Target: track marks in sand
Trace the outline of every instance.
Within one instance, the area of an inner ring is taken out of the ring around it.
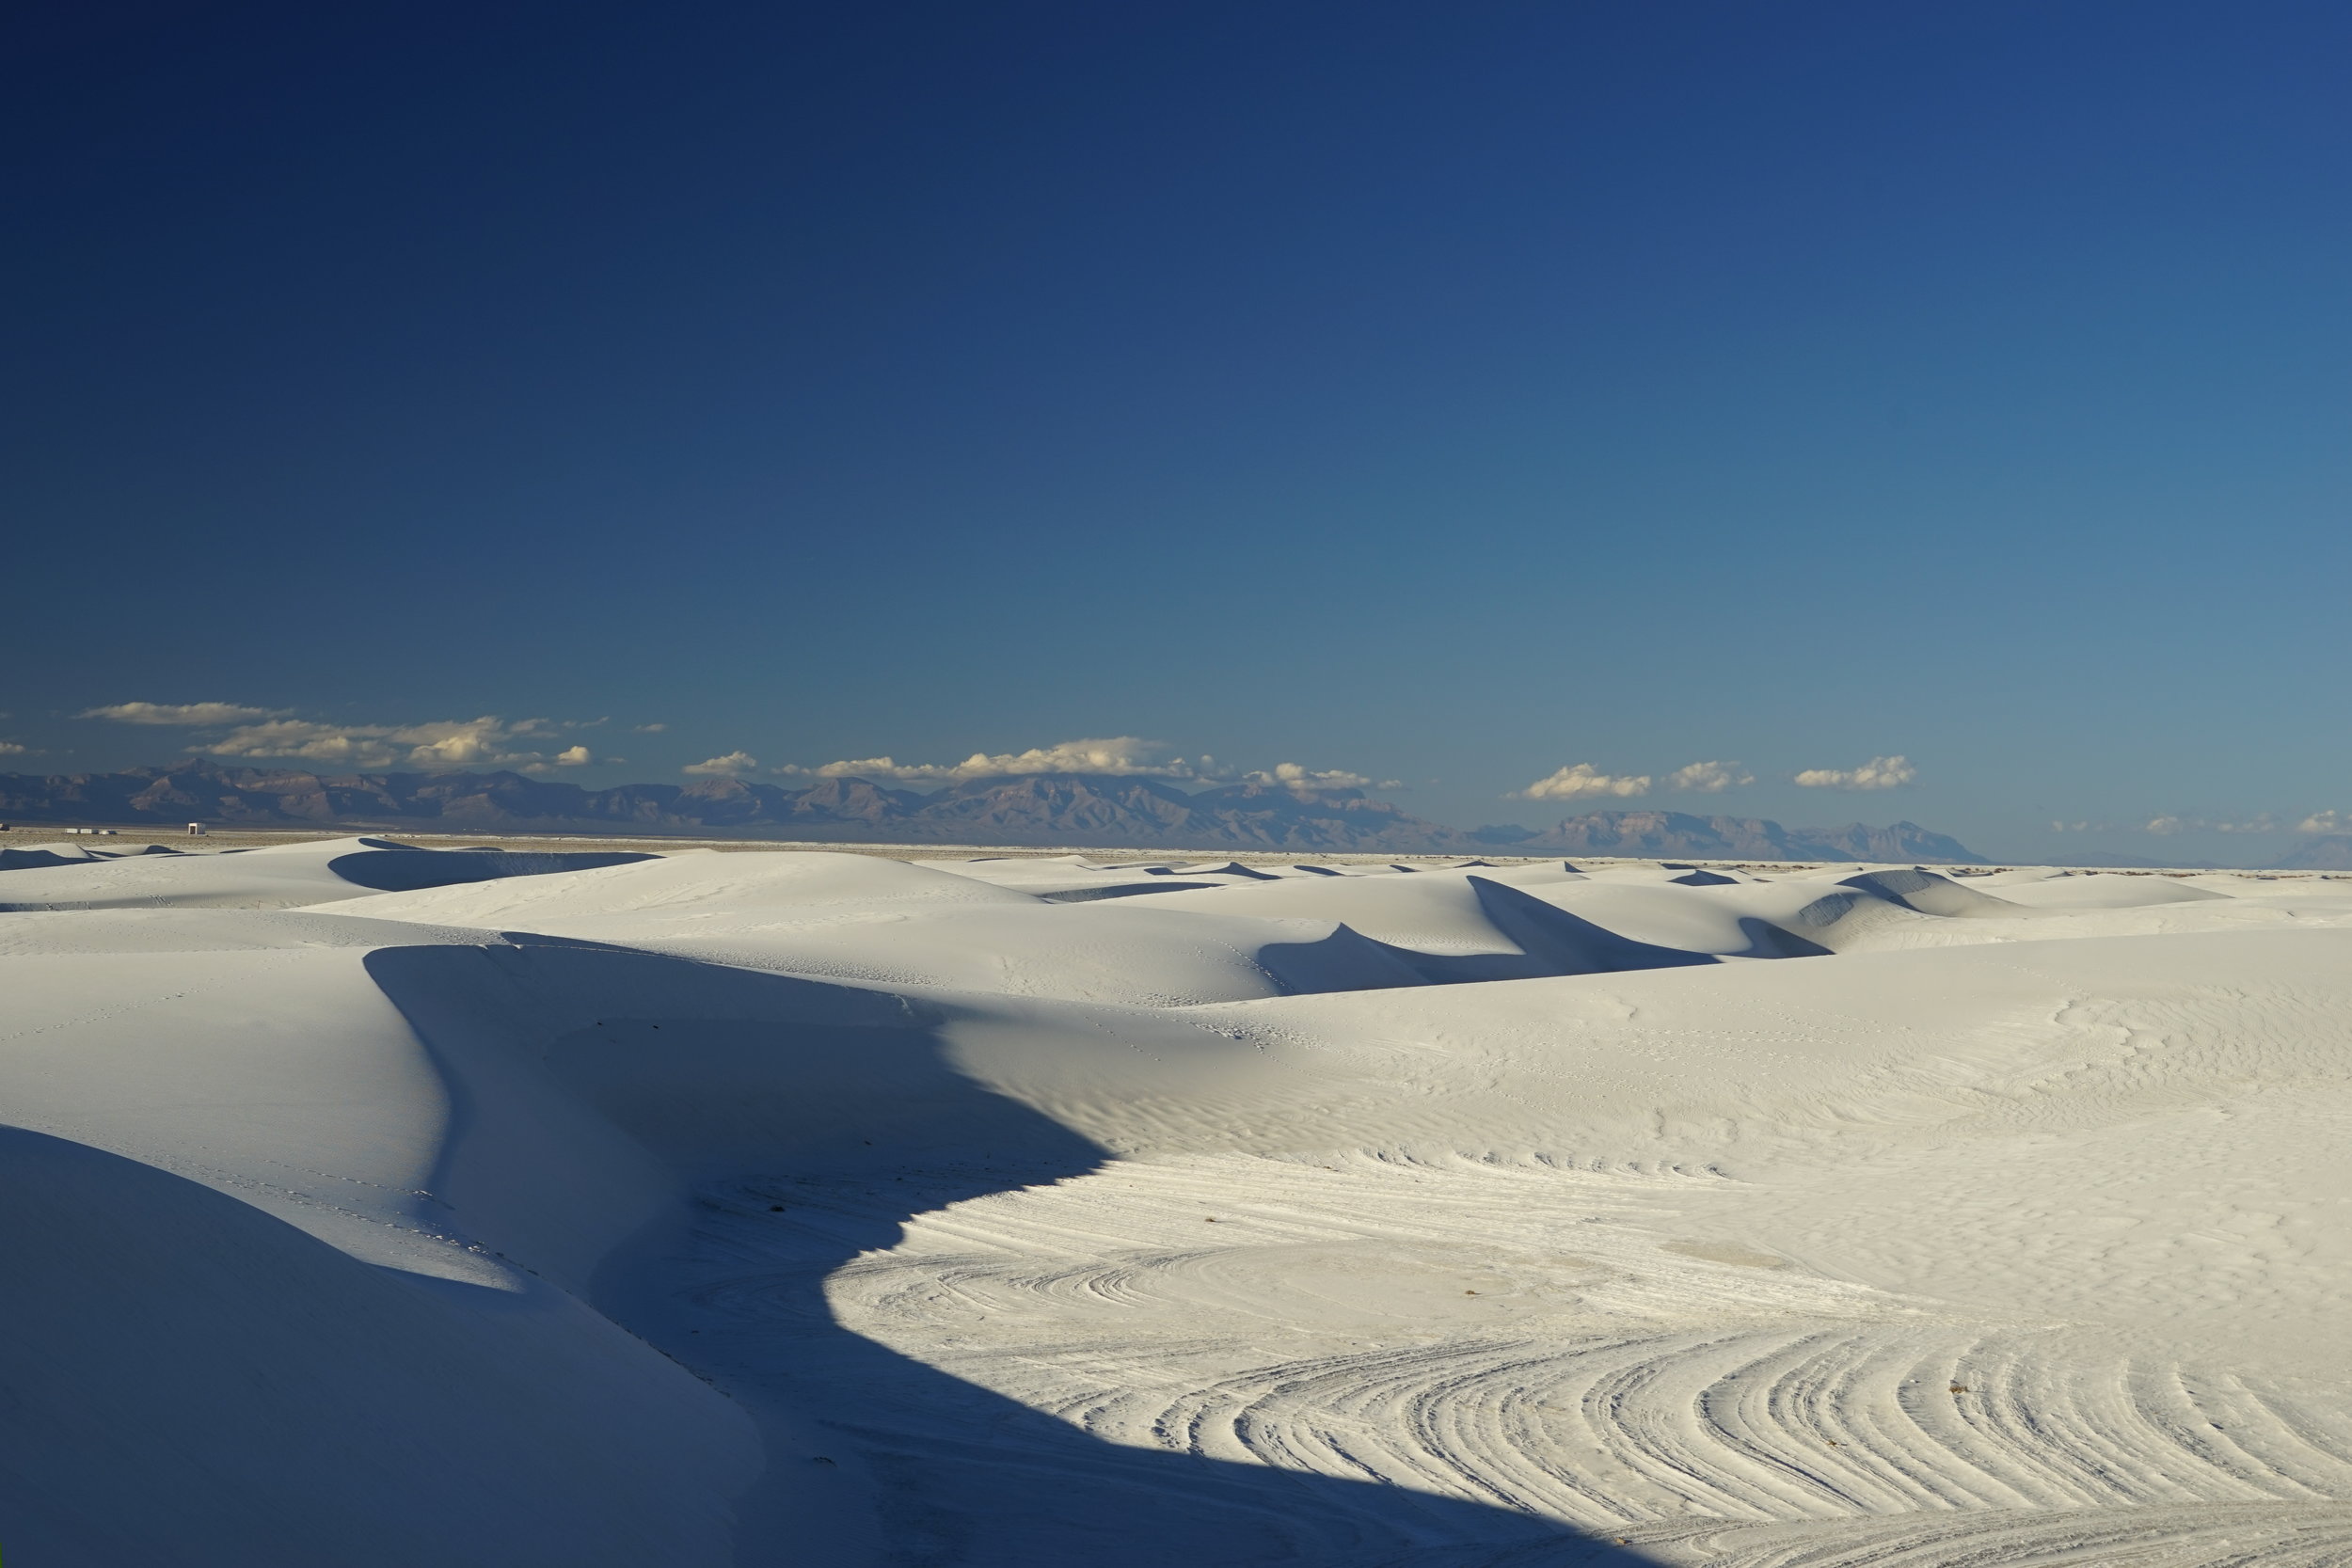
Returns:
[[[2352,1425],[2243,1377],[2177,1366],[2107,1332],[2076,1326],[1997,1327],[1830,1279],[1709,1227],[1709,1192],[1730,1185],[1704,1173],[1584,1171],[1468,1159],[1423,1163],[1359,1156],[1318,1162],[1232,1156],[1116,1164],[1085,1177],[956,1202],[908,1221],[897,1245],[865,1252],[831,1275],[825,1295],[842,1326],[1113,1444],[1393,1486],[1497,1507],[1635,1542],[1663,1560],[1787,1565],[2080,1562],[2181,1565],[2229,1560],[2241,1537],[2254,1560],[2333,1560],[2352,1539]],[[706,1304],[751,1322],[764,1310],[755,1283],[707,1287]],[[922,1434],[874,1431],[884,1449]]]

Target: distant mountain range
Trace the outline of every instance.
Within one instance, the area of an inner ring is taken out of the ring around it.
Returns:
[[[2304,838],[2273,864],[2275,869],[2335,870],[2352,871],[2352,834],[2324,834]]]
[[[1508,827],[1464,832],[1418,817],[1359,791],[1239,783],[1190,793],[1157,780],[1057,773],[961,784],[927,795],[845,777],[797,789],[731,778],[595,789],[513,773],[330,774],[195,762],[107,774],[0,775],[0,820],[31,823],[368,828],[416,831],[735,835],[813,841],[1458,854],[1489,852],[1660,858],[1982,863],[1984,859],[1951,838],[1903,821],[1885,828],[1788,829],[1769,820],[1645,811],[1607,811],[1569,817],[1548,831]]]
[[[1542,833],[1517,828],[1478,830],[1475,835],[1492,847],[1531,845],[1542,849],[1605,857],[1777,861],[1851,861],[1973,864],[1988,863],[1956,840],[1904,820],[1883,829],[1858,823],[1825,829],[1788,829],[1768,819],[1693,816],[1667,811],[1601,811],[1567,818]]]
[[[203,761],[109,774],[0,777],[0,820],[121,824],[205,822],[222,826],[329,826],[424,830],[739,835],[825,841],[1092,846],[1476,853],[1477,840],[1351,790],[1304,790],[1243,783],[1193,793],[1140,778],[1051,774],[957,784],[928,795],[892,788],[857,778],[828,779],[798,790],[730,777],[595,789],[513,773],[347,774],[234,768]]]

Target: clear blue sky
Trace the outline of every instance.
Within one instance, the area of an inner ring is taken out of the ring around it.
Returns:
[[[772,766],[887,755],[911,764],[1132,735],[1249,768],[1288,761],[1404,781],[1401,805],[1465,826],[1629,804],[1822,821],[1912,816],[2001,854],[2241,852],[2200,830],[2159,842],[2132,825],[2351,814],[2352,8],[2339,4],[899,4],[562,5],[89,5],[6,24],[5,598],[0,605],[0,767],[52,772],[160,761],[226,733],[72,717],[120,702],[237,703],[312,726],[393,730],[485,715],[611,722],[536,744],[629,759],[559,770],[586,784],[659,777],[735,750]],[[1640,797],[1502,798],[1576,763],[1655,783]],[[1904,756],[1914,782],[1881,793],[1797,787],[1793,773]],[[1739,761],[1753,785],[1678,795],[1665,776],[1694,760]]]

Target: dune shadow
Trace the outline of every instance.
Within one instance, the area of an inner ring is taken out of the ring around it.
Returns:
[[[1359,990],[1412,986],[1448,986],[1714,964],[1719,956],[1643,942],[1622,935],[1510,885],[1472,876],[1467,879],[1488,921],[1518,952],[1435,953],[1366,936],[1343,923],[1318,942],[1269,943],[1258,951],[1258,961],[1293,991]],[[1749,956],[1782,957],[1818,949],[1757,921],[1741,922],[1754,945]]]
[[[2016,916],[2026,907],[1957,882],[1947,877],[1916,866],[1862,873],[1840,879],[1837,885],[1886,899],[1915,911],[1948,917],[1989,916]]]
[[[650,853],[621,851],[565,851],[434,850],[399,847],[362,849],[329,860],[326,869],[344,881],[378,892],[414,892],[452,885],[607,867],[660,858]]]
[[[1604,927],[1514,886],[1473,876],[1468,879],[1483,911],[1498,928],[1534,958],[1559,966],[1552,973],[1564,974],[1621,972],[1716,963],[1717,956],[1638,941]]]
[[[1511,885],[1474,876],[1467,879],[1483,912],[1498,931],[1522,950],[1517,954],[1436,955],[1397,948],[1399,955],[1432,984],[1460,984],[1497,980],[1613,973],[1716,963],[1717,956],[1643,942],[1609,929]]]
[[[1124,884],[1060,890],[1035,895],[1049,903],[1077,903],[1156,894],[1214,888],[1226,884],[1200,881],[1168,881],[1160,883]]]
[[[1773,923],[1756,916],[1740,916],[1737,927],[1749,941],[1750,946],[1742,956],[1767,958],[1812,958],[1836,956],[1834,950]]]
[[[1124,1568],[1197,1568],[1201,1562],[1354,1568],[1522,1568],[1651,1562],[1640,1553],[1502,1504],[1432,1496],[1398,1486],[1210,1457],[1174,1430],[1169,1449],[1131,1448],[1095,1438],[1072,1419],[1018,1402],[843,1327],[825,1298],[827,1277],[862,1256],[898,1245],[910,1217],[985,1196],[1086,1175],[1111,1156],[1068,1127],[968,1077],[951,1062],[936,1014],[892,994],[511,932],[511,949],[401,947],[370,954],[369,970],[438,1057],[458,1102],[456,1142],[496,1136],[501,1112],[471,1091],[488,1052],[522,1065],[547,1093],[587,1107],[674,1174],[676,1212],[610,1249],[585,1291],[597,1307],[739,1402],[759,1419],[770,1450],[767,1474],[739,1503],[741,1568],[822,1563],[1048,1568],[1118,1562]],[[1073,1385],[1118,1383],[1120,1374],[1071,1345]],[[1236,1364],[1274,1365],[1296,1354],[1294,1343],[1232,1347]],[[946,1319],[977,1308],[943,1298]],[[1149,1368],[1127,1376],[1159,1389]]]

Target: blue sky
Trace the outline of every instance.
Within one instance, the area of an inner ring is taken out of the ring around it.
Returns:
[[[2352,811],[2346,616],[2352,484],[2352,117],[2341,87],[2352,11],[2327,4],[1550,4],[103,6],[16,32],[0,76],[12,214],[0,471],[9,522],[0,652],[0,766],[51,772],[158,762],[194,746],[529,759],[584,784],[657,778],[734,752],[771,769],[887,756],[908,768],[1128,736],[1135,767],[1326,769],[1401,784],[1400,804],[1465,826],[1629,804],[1819,821],[1915,817],[2001,855],[2250,853],[2236,828]],[[180,726],[73,716],[125,704],[230,704],[274,716]],[[1793,782],[1900,757],[1883,790]],[[1668,786],[1695,762],[1731,764],[1717,793]],[[1583,764],[1545,800],[1504,798]]]

